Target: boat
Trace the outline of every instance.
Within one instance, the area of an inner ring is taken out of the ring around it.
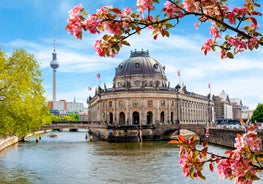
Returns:
[[[54,138],[56,138],[58,136],[58,132],[54,130],[52,130],[49,135],[49,137]]]

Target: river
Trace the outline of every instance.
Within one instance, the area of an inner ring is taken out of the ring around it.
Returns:
[[[120,143],[96,142],[88,142],[85,138],[86,132],[59,132],[58,138],[51,138],[46,134],[42,136],[38,143],[35,143],[34,136],[24,143],[20,143],[7,149],[0,153],[0,183],[3,184],[93,184],[186,184],[231,184],[235,181],[220,180],[216,173],[212,173],[207,170],[204,173],[207,177],[205,181],[198,179],[193,180],[189,178],[184,177],[179,163],[178,148],[174,145],[170,145],[165,142]],[[215,153],[223,153],[224,149],[220,147],[210,146],[209,150]],[[260,173],[261,180],[253,183],[263,183],[263,173]]]

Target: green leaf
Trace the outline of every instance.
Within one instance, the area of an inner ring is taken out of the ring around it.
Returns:
[[[128,41],[124,40],[122,42],[123,45],[130,46],[130,43]]]
[[[204,180],[206,179],[205,175],[204,177],[201,171],[199,170],[198,169],[197,173],[199,177],[200,178]]]
[[[233,59],[234,57],[234,56],[231,52],[227,52],[227,57]]]

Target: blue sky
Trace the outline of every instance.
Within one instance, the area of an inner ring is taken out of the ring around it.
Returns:
[[[235,57],[235,60],[221,60],[218,52],[210,52],[206,57],[200,49],[203,44],[210,36],[206,25],[202,26],[197,30],[193,26],[197,21],[195,17],[188,18],[182,21],[179,26],[175,28],[168,39],[160,38],[154,41],[150,32],[144,31],[140,36],[136,36],[129,39],[131,46],[123,48],[119,54],[114,58],[101,58],[94,53],[93,44],[95,40],[100,38],[102,35],[91,35],[84,33],[83,40],[77,40],[64,29],[67,23],[68,12],[73,6],[81,3],[89,13],[94,13],[97,9],[103,5],[111,5],[123,8],[129,6],[134,7],[137,1],[117,0],[99,0],[95,1],[91,0],[1,0],[0,7],[0,18],[1,22],[0,37],[0,45],[5,52],[9,53],[18,48],[24,49],[28,52],[34,54],[37,60],[39,61],[43,79],[43,86],[46,91],[45,95],[48,100],[52,100],[52,70],[50,67],[50,62],[52,58],[53,44],[53,34],[55,29],[56,37],[56,49],[58,61],[60,65],[57,71],[57,100],[62,99],[69,101],[73,101],[75,96],[76,102],[82,102],[86,106],[86,100],[89,95],[94,95],[94,89],[100,84],[103,86],[104,82],[108,87],[111,87],[115,69],[120,62],[128,58],[131,50],[149,50],[150,56],[159,61],[166,69],[166,75],[172,87],[176,85],[179,81],[176,71],[180,70],[181,74],[181,80],[187,87],[188,91],[204,95],[209,94],[208,83],[211,83],[211,92],[217,96],[223,89],[228,94],[230,98],[240,98],[244,104],[248,106],[252,109],[256,107],[258,103],[263,103],[263,49],[261,48],[252,52],[249,51]],[[235,6],[241,0],[230,0]],[[96,77],[97,72],[101,74],[100,82]],[[259,18],[259,23],[263,22],[263,18]],[[90,85],[92,87],[92,91],[87,90]],[[263,32],[262,26],[259,31]],[[160,0],[161,3],[165,2]]]

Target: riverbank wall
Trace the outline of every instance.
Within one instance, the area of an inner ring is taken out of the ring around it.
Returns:
[[[0,138],[0,152],[9,147],[16,144],[20,141],[24,141],[30,137],[35,136],[36,136],[38,140],[39,135],[49,132],[48,130],[46,131],[38,131],[21,138],[19,138],[16,136],[12,136],[5,138]]]
[[[241,135],[245,133],[245,131],[241,129],[225,129],[213,128],[209,128],[209,134],[210,134],[208,138],[207,138],[210,143],[217,145],[224,146],[232,148],[234,148],[235,140],[235,139],[237,136],[237,134],[239,134]],[[263,131],[257,131],[257,136],[263,140]],[[263,142],[262,140],[261,151],[263,151]]]
[[[18,143],[19,140],[17,136],[10,136],[12,137],[4,138],[6,139],[0,138],[0,152],[9,147],[17,143]]]

